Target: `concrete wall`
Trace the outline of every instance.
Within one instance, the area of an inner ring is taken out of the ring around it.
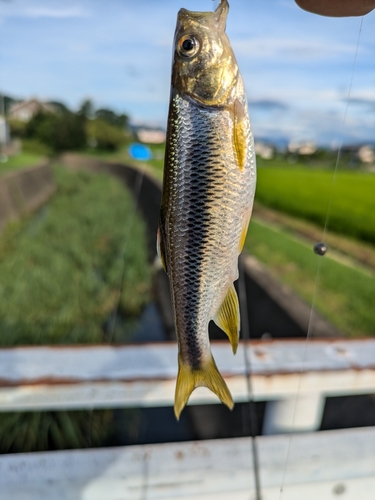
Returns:
[[[11,172],[0,177],[0,232],[4,229],[8,222],[15,220],[37,209],[45,203],[55,191],[56,187],[51,168],[47,161],[42,164],[14,172]]]

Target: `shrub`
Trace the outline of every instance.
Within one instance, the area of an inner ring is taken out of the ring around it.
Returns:
[[[48,156],[52,154],[52,151],[50,147],[49,147],[45,144],[35,139],[23,139],[22,142],[22,150],[24,153],[28,153],[45,156]]]
[[[9,119],[8,121],[10,132],[11,137],[16,137],[21,138],[25,137],[26,133],[26,129],[27,123],[20,120],[13,119]]]

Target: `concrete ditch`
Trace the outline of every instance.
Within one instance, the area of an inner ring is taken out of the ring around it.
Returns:
[[[56,187],[51,167],[48,160],[39,165],[7,173],[0,177],[0,232],[4,229],[9,222],[14,221],[36,210],[48,201],[55,191]]]
[[[311,315],[311,307],[301,299],[287,286],[276,280],[258,260],[251,256],[244,255],[242,260],[245,278],[250,338],[279,338],[306,337],[308,329],[310,337],[318,338],[327,337],[338,337],[343,336],[333,326],[315,311]],[[116,177],[126,184],[133,194],[138,208],[142,214],[148,226],[148,250],[150,262],[154,262],[156,255],[156,237],[161,196],[161,183],[146,171],[120,163],[100,160],[70,153],[62,155],[59,161],[67,167],[76,170],[82,169],[93,172],[106,172]],[[155,277],[156,298],[162,317],[168,339],[175,339],[174,323],[169,288],[168,279],[163,270],[158,270]],[[210,337],[216,339],[225,339],[225,335],[216,325],[210,324]]]

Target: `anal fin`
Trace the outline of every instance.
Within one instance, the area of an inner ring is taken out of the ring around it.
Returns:
[[[249,220],[247,220],[242,230],[240,239],[239,248],[239,253],[241,253],[243,249],[246,239],[248,230],[249,222]]]
[[[214,319],[215,323],[226,333],[230,341],[234,355],[236,353],[238,345],[240,325],[240,319],[239,304],[237,294],[233,284],[232,284],[227,293],[225,298],[220,307]]]
[[[207,361],[203,362],[199,368],[193,368],[187,363],[183,361],[179,354],[178,361],[179,367],[176,385],[174,409],[175,415],[178,420],[182,411],[194,389],[200,386],[206,387],[216,394],[220,399],[229,409],[233,409],[234,403],[229,390],[217,367],[212,354]]]

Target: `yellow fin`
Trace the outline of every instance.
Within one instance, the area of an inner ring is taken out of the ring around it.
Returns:
[[[196,387],[203,386],[208,388],[217,395],[220,399],[228,408],[232,410],[234,405],[232,397],[228,388],[224,380],[219,372],[215,362],[212,356],[206,361],[202,365],[199,369],[194,369],[181,359],[180,354],[178,360],[179,368],[176,385],[174,410],[177,420],[179,420],[180,415],[188,400],[192,392]]]
[[[239,248],[239,252],[241,253],[243,249],[246,239],[248,229],[249,221],[247,221],[243,228],[240,239]]]
[[[162,247],[163,245],[162,244],[161,231],[159,226],[157,233],[157,253],[162,264],[164,271],[166,271],[166,266],[164,252]]]
[[[214,319],[215,323],[226,333],[232,346],[233,353],[235,354],[237,350],[239,337],[240,321],[239,303],[236,291],[233,284],[232,284]]]
[[[237,98],[234,103],[234,114],[233,137],[233,145],[239,168],[242,172],[246,162],[247,150],[247,140],[246,123],[245,119],[246,113],[243,105]]]

